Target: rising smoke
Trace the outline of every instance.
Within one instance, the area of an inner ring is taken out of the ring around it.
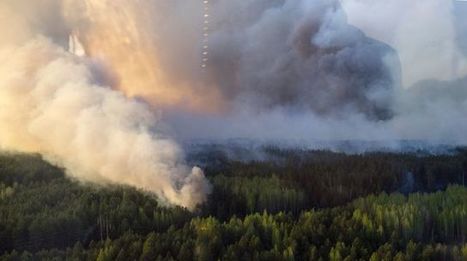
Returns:
[[[291,110],[310,111],[318,115],[341,115],[349,110],[362,114],[372,120],[389,119],[392,115],[391,107],[393,88],[398,87],[398,80],[390,70],[391,66],[397,66],[394,52],[389,46],[366,37],[362,32],[346,23],[346,16],[337,1],[217,1],[213,8],[213,13],[222,13],[226,15],[217,18],[212,34],[210,72],[213,76],[216,86],[220,86],[226,100],[239,98],[260,109],[286,108]]]
[[[282,139],[294,139],[310,143],[322,140],[375,140],[384,142],[409,139],[458,145],[467,143],[467,117],[465,87],[462,80],[467,76],[466,41],[466,20],[462,10],[467,10],[467,3],[461,2],[436,0],[422,1],[395,1],[341,0],[341,5],[336,1],[215,1],[212,13],[217,14],[211,35],[210,75],[225,95],[235,100],[229,114],[211,115],[181,112],[174,112],[167,119],[181,137],[215,138],[244,137],[269,140]],[[433,88],[438,89],[437,95],[430,94]],[[424,88],[425,82],[436,87]],[[370,39],[361,32],[379,41]]]
[[[0,145],[1,149],[25,152],[39,152],[48,159],[66,167],[69,174],[82,180],[106,183],[126,184],[138,187],[157,194],[161,200],[167,203],[180,205],[192,209],[205,200],[209,187],[201,170],[195,167],[190,171],[183,163],[182,153],[179,148],[170,138],[156,113],[155,115],[146,104],[128,98],[105,85],[102,66],[97,62],[90,59],[77,57],[65,51],[69,31],[65,28],[53,29],[57,25],[63,25],[63,17],[55,15],[58,8],[64,8],[54,1],[42,1],[33,7],[29,1],[13,1],[0,4],[0,10],[13,14],[2,26],[8,28],[13,21],[14,30],[8,38],[4,38],[0,49],[0,57],[2,61],[0,68]]]
[[[69,174],[82,180],[132,185],[155,193],[165,202],[193,208],[205,200],[210,187],[199,168],[190,169],[184,164],[183,153],[175,140],[200,138],[219,139],[245,137],[253,139],[344,140],[352,139],[371,140],[421,139],[458,144],[467,144],[466,41],[466,35],[456,13],[456,3],[442,0],[414,1],[408,9],[406,1],[377,2],[366,0],[319,0],[210,0],[209,42],[203,43],[203,3],[195,0],[39,0],[3,0],[0,4],[0,59],[0,149],[41,153],[48,159],[66,167]],[[201,68],[202,46],[209,44],[207,67]]]

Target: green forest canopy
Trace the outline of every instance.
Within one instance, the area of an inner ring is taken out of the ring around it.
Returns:
[[[40,259],[109,260],[219,260],[317,260],[321,258],[325,260],[411,260],[415,259],[436,260],[467,260],[467,190],[464,186],[467,158],[463,151],[450,155],[424,155],[377,153],[350,155],[327,152],[301,152],[277,150],[273,152],[281,161],[235,161],[224,158],[214,166],[205,168],[214,190],[207,203],[193,214],[182,208],[161,206],[154,196],[129,187],[91,185],[65,178],[63,170],[46,163],[38,155],[16,155],[4,154],[0,156],[0,254],[2,260]]]

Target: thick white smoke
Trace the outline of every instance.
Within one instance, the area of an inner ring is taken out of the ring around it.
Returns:
[[[28,1],[8,1],[0,4],[0,12],[8,17],[0,26],[0,30],[3,34],[0,49],[0,149],[41,153],[48,159],[66,167],[67,173],[81,180],[104,183],[125,184],[144,189],[158,195],[161,200],[169,204],[176,204],[192,209],[204,201],[209,190],[209,186],[201,170],[195,167],[191,170],[183,164],[183,155],[176,143],[172,141],[160,119],[146,104],[131,99],[105,85],[103,78],[103,68],[94,60],[75,56],[67,52],[60,44],[67,44],[57,40],[69,38],[67,30],[56,24],[62,19],[59,12],[61,7],[56,1],[41,1],[36,6]],[[61,30],[52,30],[55,26]]]
[[[193,208],[204,200],[209,187],[201,171],[196,168],[191,171],[183,164],[183,154],[173,139],[215,138],[291,139],[307,141],[320,140],[387,140],[414,139],[456,144],[467,144],[466,43],[465,23],[452,1],[430,0],[378,2],[367,0],[342,0],[344,10],[338,0],[212,0],[209,7],[210,17],[208,43],[204,42],[203,2],[195,0],[37,0],[3,0],[0,4],[0,145],[2,149],[41,153],[51,160],[65,166],[70,174],[81,179],[97,182],[127,184],[153,191],[166,202]],[[207,68],[201,69],[203,47],[209,45]],[[76,50],[78,45],[81,58],[66,51]]]

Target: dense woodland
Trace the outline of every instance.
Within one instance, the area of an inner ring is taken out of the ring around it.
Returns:
[[[425,153],[371,153],[350,155],[326,151],[286,150],[274,148],[262,148],[260,157],[239,157],[218,149],[205,149],[188,157],[191,162],[202,166],[213,187],[208,201],[193,213],[182,208],[162,206],[154,196],[130,187],[84,184],[66,177],[63,170],[45,162],[37,155],[0,154],[0,260],[233,260],[467,260],[467,189],[464,184],[467,177],[467,149],[458,149],[449,154],[437,155]]]

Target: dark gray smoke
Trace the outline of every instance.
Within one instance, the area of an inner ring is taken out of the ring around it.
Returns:
[[[362,18],[351,26],[338,0],[209,0],[210,17],[208,42],[209,50],[207,68],[202,71],[204,42],[204,2],[197,0],[162,0],[140,1],[114,0],[1,0],[0,8],[0,149],[40,153],[66,167],[70,174],[85,180],[108,183],[128,184],[154,192],[166,202],[194,208],[205,200],[210,188],[199,168],[189,169],[177,141],[182,139],[247,137],[256,141],[291,139],[299,144],[340,140],[389,141],[404,139],[439,141],[467,145],[467,97],[465,90],[467,72],[465,20],[460,13],[453,14],[454,2],[445,0],[383,1],[361,0],[341,0],[351,17]],[[365,36],[359,29],[394,48]],[[416,85],[408,90],[399,88],[401,78],[405,88]]]
[[[467,4],[441,0],[393,1],[349,0],[336,1],[250,0],[238,1],[218,0],[211,2],[209,61],[206,73],[200,75],[207,78],[207,86],[215,86],[232,107],[222,113],[213,115],[181,110],[166,111],[164,115],[179,137],[210,139],[249,138],[256,140],[290,140],[292,144],[316,144],[320,141],[359,140],[393,145],[390,141],[408,140],[427,141],[431,144],[467,144],[467,110],[462,79],[467,73],[467,61],[460,49],[466,43],[465,16],[460,15]],[[181,57],[172,51],[171,57]],[[205,93],[213,91],[208,88]]]
[[[217,1],[213,3],[213,30],[211,34],[209,72],[215,84],[220,87],[225,99],[241,100],[262,110],[274,107],[283,107],[299,111],[310,110],[319,115],[342,115],[350,110],[362,114],[373,120],[388,119],[392,116],[393,88],[399,87],[399,78],[392,72],[400,70],[394,50],[387,45],[367,37],[361,31],[347,23],[346,16],[338,1],[267,1]]]

